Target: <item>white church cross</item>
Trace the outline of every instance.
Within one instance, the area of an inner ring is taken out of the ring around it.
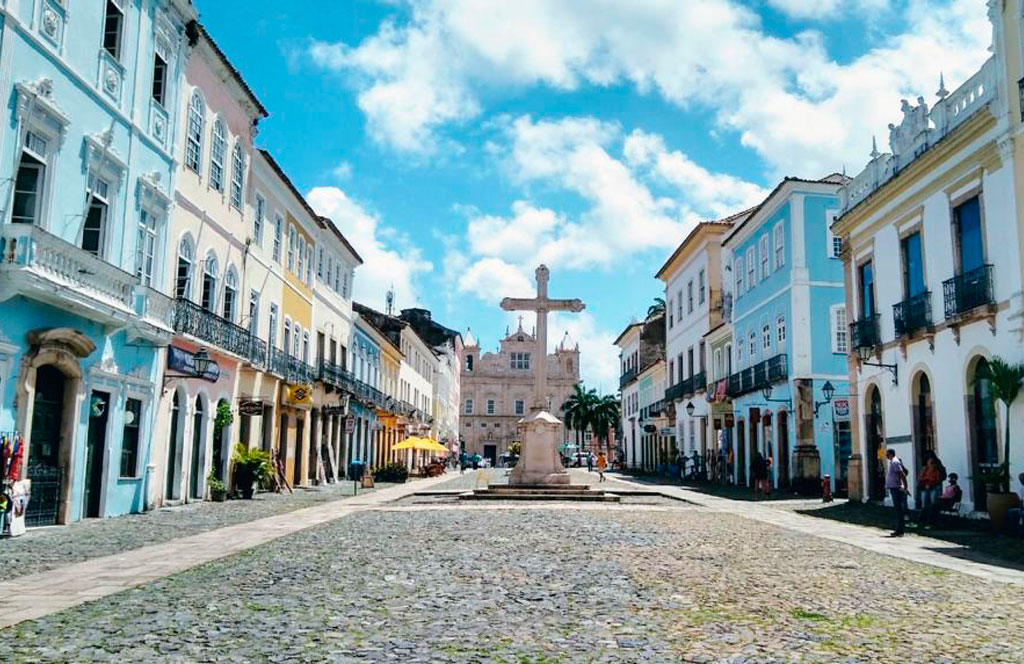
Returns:
[[[537,317],[536,350],[534,361],[535,385],[533,410],[545,410],[549,407],[547,403],[547,313],[557,311],[569,311],[577,314],[585,309],[585,304],[579,299],[548,299],[548,282],[550,273],[546,265],[541,265],[536,269],[537,297],[532,299],[518,298],[504,298],[501,303],[501,309],[508,311],[534,311]]]

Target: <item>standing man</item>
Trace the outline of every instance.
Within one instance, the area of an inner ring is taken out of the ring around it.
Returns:
[[[886,477],[885,487],[892,499],[896,513],[897,523],[895,531],[888,536],[893,537],[903,537],[905,530],[905,520],[908,488],[906,468],[893,449],[886,450],[886,456],[889,462]]]

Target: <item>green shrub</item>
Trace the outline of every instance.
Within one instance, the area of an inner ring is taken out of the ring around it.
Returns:
[[[378,469],[373,473],[374,481],[377,482],[403,483],[407,481],[409,475],[409,471],[403,463],[393,462]]]

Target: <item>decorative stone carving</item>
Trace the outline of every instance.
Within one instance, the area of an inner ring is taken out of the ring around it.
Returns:
[[[104,79],[104,86],[107,92],[112,95],[116,95],[121,77],[112,69],[108,69],[105,74]]]
[[[58,31],[60,20],[55,11],[50,8],[46,8],[43,12],[42,17],[42,26],[45,34],[52,39],[56,40],[58,35]]]

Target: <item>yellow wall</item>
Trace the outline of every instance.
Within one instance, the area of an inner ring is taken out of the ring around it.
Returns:
[[[309,330],[312,326],[312,289],[308,286],[295,274],[287,268],[287,263],[285,263],[285,285],[282,295],[282,314],[301,325],[304,330]],[[300,223],[289,213],[286,217],[286,228],[295,227],[298,234],[304,238],[307,246],[313,247],[314,260],[316,253],[312,238],[309,234],[304,231]],[[286,229],[285,235],[285,242],[289,241],[289,234]],[[296,245],[296,268],[298,264],[298,249]],[[305,268],[305,256],[302,262]],[[287,255],[287,247],[284,254]]]

